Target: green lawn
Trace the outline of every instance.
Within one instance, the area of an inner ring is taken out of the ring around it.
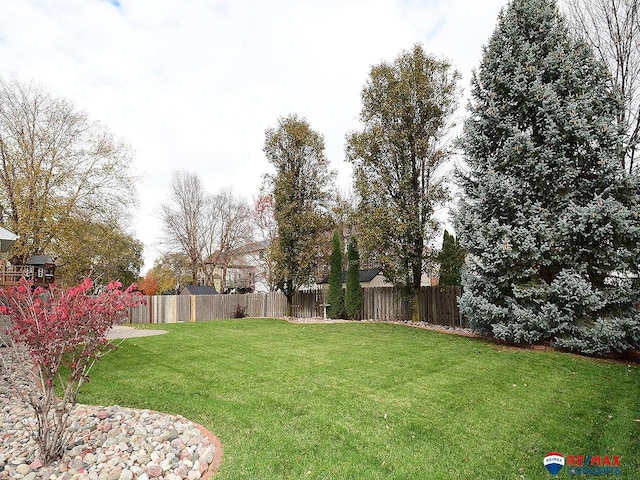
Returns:
[[[551,479],[543,465],[543,455],[554,450],[566,455],[621,455],[622,476],[586,478],[640,478],[640,367],[552,352],[528,351],[500,347],[489,342],[397,325],[365,323],[325,324],[290,324],[282,321],[245,319],[191,324],[165,325],[167,335],[126,340],[118,351],[109,354],[97,364],[79,399],[81,403],[108,404],[152,409],[182,415],[209,428],[221,441],[224,448],[223,464],[215,480],[230,479],[482,479]],[[584,478],[569,475],[565,468],[556,478]]]

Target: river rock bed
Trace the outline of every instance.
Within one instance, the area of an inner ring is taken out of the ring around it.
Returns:
[[[6,368],[0,363],[0,479],[51,480],[151,480],[195,480],[211,476],[216,447],[211,438],[195,424],[183,417],[150,411],[111,406],[107,407],[82,405],[76,405],[72,413],[70,428],[74,435],[73,439],[62,459],[48,466],[42,466],[37,456],[37,446],[25,425],[35,428],[35,418],[31,407],[23,404],[17,393],[15,382],[11,382]],[[11,359],[10,348],[0,348],[0,354],[5,363]]]

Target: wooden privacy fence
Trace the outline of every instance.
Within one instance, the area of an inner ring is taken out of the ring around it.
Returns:
[[[234,318],[239,310],[251,318],[274,318],[287,316],[287,305],[285,296],[280,292],[264,293],[188,296],[158,296],[146,297],[147,304],[131,309],[131,323],[162,323],[193,322],[220,319]],[[420,321],[441,325],[464,327],[468,326],[467,320],[461,317],[457,305],[457,299],[462,293],[462,287],[422,287],[419,298],[420,306]],[[358,319],[381,321],[407,320],[411,318],[410,304],[403,298],[401,289],[389,287],[363,288],[363,304],[362,313]],[[326,291],[320,290],[295,292],[292,305],[292,315],[297,318],[314,318],[323,316],[326,299]]]
[[[448,287],[421,287],[419,298],[420,316],[419,321],[433,324],[468,328],[468,321],[461,317],[458,307],[457,300],[462,293],[462,287],[458,286]],[[401,289],[389,287],[363,288],[363,309],[359,319],[370,319],[378,321],[388,321],[407,320],[411,319],[411,307],[409,302],[403,297]]]
[[[234,318],[238,310],[242,311],[247,317],[260,318],[282,317],[286,315],[287,309],[286,297],[280,292],[265,293],[210,295],[201,295],[145,296],[146,305],[141,305],[130,309],[132,323],[165,323],[190,322]],[[297,292],[294,296],[292,314],[297,317],[318,317],[318,309],[322,310],[321,304],[325,302],[321,292]]]

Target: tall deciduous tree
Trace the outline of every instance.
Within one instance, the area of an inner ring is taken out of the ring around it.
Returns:
[[[626,129],[625,154],[622,161],[623,167],[630,173],[637,173],[637,150],[640,143],[640,0],[565,0],[568,8],[570,24],[575,32],[583,36],[596,52],[598,57],[608,66],[614,87],[619,89],[625,107],[619,111],[617,118],[619,125]]]
[[[252,211],[246,200],[234,194],[231,188],[227,187],[209,199],[205,229],[205,247],[204,270],[209,278],[218,268],[221,273],[220,291],[225,292],[227,270],[233,263],[240,260],[243,255],[242,248],[254,240],[253,230]],[[208,279],[207,283],[212,283]]]
[[[347,270],[346,279],[345,308],[346,314],[349,319],[353,319],[361,313],[363,302],[362,288],[360,284],[360,260],[356,237],[355,236],[350,239],[347,251]]]
[[[79,222],[105,226],[118,223],[119,228],[123,228],[127,210],[136,200],[133,176],[130,172],[131,156],[129,147],[65,100],[54,97],[37,84],[4,79],[0,79],[0,220],[12,231],[20,236],[10,252],[14,260],[21,262],[33,255],[51,254],[88,259],[96,245],[87,243],[80,251],[68,242],[71,237],[63,235]]]
[[[295,115],[279,119],[277,128],[267,129],[264,150],[266,157],[275,168],[275,174],[265,177],[272,189],[275,202],[274,209],[275,217],[278,227],[278,237],[274,254],[277,283],[279,289],[285,294],[290,311],[294,292],[301,286],[309,283],[316,269],[322,243],[320,235],[328,229],[326,214],[326,205],[331,181],[334,175],[329,168],[324,152],[324,138],[312,129],[306,120]]]
[[[413,316],[417,319],[419,304],[414,298],[418,295],[425,263],[425,247],[437,232],[433,210],[447,198],[446,190],[436,171],[448,159],[450,151],[442,144],[457,103],[456,82],[459,76],[446,61],[427,55],[419,44],[404,52],[392,63],[384,63],[372,67],[369,78],[362,92],[363,107],[360,116],[363,126],[363,130],[348,136],[347,159],[354,164],[355,188],[360,197],[361,247],[368,252],[375,251],[385,277],[395,284],[404,287],[413,304]]]
[[[278,226],[275,217],[275,202],[273,195],[262,193],[255,201],[252,217],[256,231],[258,247],[253,257],[254,264],[258,265],[257,280],[264,284],[270,291],[276,291],[275,264],[275,259],[274,252],[276,247]]]
[[[440,265],[439,276],[439,284],[442,286],[452,286],[461,285],[461,270],[465,262],[466,252],[461,246],[458,240],[446,230],[444,231],[442,248],[438,256],[438,261]]]
[[[460,307],[475,328],[505,340],[531,343],[549,341],[556,345],[590,353],[636,348],[640,343],[640,318],[637,310],[640,215],[636,193],[637,179],[620,167],[625,135],[618,122],[622,104],[612,88],[606,67],[596,59],[589,46],[570,34],[554,0],[513,0],[501,14],[473,82],[470,115],[460,142],[469,170],[460,176],[464,194],[456,220],[460,242],[469,253]]]
[[[84,278],[91,277],[95,279],[95,283],[105,285],[111,281],[119,281],[125,284],[135,283],[138,279],[140,270],[143,264],[143,244],[126,231],[115,221],[111,224],[78,220],[66,222],[65,228],[60,231],[51,248],[55,255],[57,268],[56,276],[62,278],[65,284],[75,284],[81,282]]]
[[[330,318],[342,318],[345,310],[345,300],[342,285],[342,249],[339,232],[335,230],[333,235],[332,244],[332,249],[330,262],[329,287],[327,297],[327,301],[329,305],[328,314]]]
[[[172,176],[169,199],[161,205],[161,219],[163,223],[165,243],[174,251],[183,253],[189,260],[191,272],[191,280],[194,284],[198,282],[207,235],[207,226],[208,202],[207,195],[198,176],[195,174],[182,171],[175,171]]]

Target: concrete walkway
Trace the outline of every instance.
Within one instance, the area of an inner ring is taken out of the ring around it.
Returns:
[[[160,330],[138,329],[131,327],[120,325],[115,325],[107,334],[107,339],[121,339],[141,337],[151,336],[164,334],[169,333],[165,330]]]

